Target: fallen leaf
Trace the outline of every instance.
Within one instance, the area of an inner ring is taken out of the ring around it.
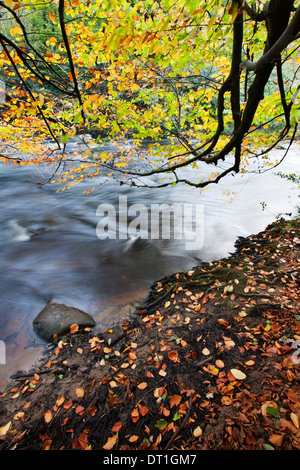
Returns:
[[[139,438],[137,435],[133,435],[128,439],[129,441],[129,442],[133,443],[137,441]]]
[[[122,428],[123,424],[122,422],[117,422],[113,425],[112,430],[113,432],[117,432]]]
[[[82,388],[77,388],[75,392],[77,397],[83,397],[85,392],[84,391]]]
[[[160,376],[165,377],[167,374],[162,368],[158,373]]]
[[[149,409],[145,406],[141,405],[139,405],[139,411],[142,416],[144,416],[148,413]]]
[[[132,411],[131,416],[132,420],[135,424],[139,419],[139,412],[137,408],[136,408]]]
[[[23,421],[24,419],[25,413],[20,411],[21,412],[17,412],[14,416],[13,419],[17,421],[19,420]]]
[[[246,374],[245,374],[241,371],[238,369],[230,369],[230,371],[234,378],[238,380],[242,380],[246,378]]]
[[[103,449],[107,450],[111,450],[113,448],[117,441],[118,435],[119,434],[116,434],[111,437],[109,437],[106,443],[103,447]]]
[[[292,412],[290,415],[292,421],[294,425],[298,430],[299,428],[299,421],[298,416],[294,413]]]
[[[224,362],[222,361],[223,360],[217,359],[215,363],[215,365],[219,368],[223,368],[224,366]]]
[[[277,446],[281,446],[283,441],[283,435],[276,434],[272,434],[269,439],[269,441],[273,444]]]
[[[170,351],[168,355],[168,357],[172,362],[177,363],[175,362],[180,362],[179,358],[178,353],[177,351]]]
[[[56,406],[58,407],[62,405],[62,402],[63,404],[65,400],[64,397],[61,397],[57,399],[56,402]]]
[[[138,389],[143,390],[148,386],[147,382],[144,382],[140,383],[137,387]]]
[[[70,327],[70,333],[73,334],[79,330],[79,326],[76,324],[72,324]]]
[[[158,420],[155,426],[159,429],[163,429],[164,428],[169,424],[163,419],[159,420]]]
[[[195,437],[199,437],[201,436],[203,432],[200,426],[198,426],[198,427],[194,429],[193,434]]]
[[[170,407],[173,408],[174,406],[178,406],[180,403],[182,399],[182,396],[178,395],[173,395],[170,399]]]
[[[52,420],[53,416],[52,417],[52,412],[49,410],[47,411],[44,413],[43,412],[45,422],[48,423]]]
[[[228,396],[224,395],[221,400],[222,404],[226,406],[228,406],[232,404],[232,399]]]
[[[6,435],[11,426],[11,422],[10,420],[7,424],[1,427],[0,428],[0,437],[2,437]]]
[[[70,399],[64,403],[63,407],[64,409],[68,409],[72,407],[73,403],[71,399]]]
[[[204,348],[202,351],[202,354],[206,356],[207,356],[211,353],[210,352],[208,348]]]
[[[84,411],[84,407],[80,405],[78,405],[75,409],[75,413],[79,415],[80,416],[82,415]]]
[[[254,365],[255,363],[255,361],[253,360],[249,360],[245,362],[245,365],[250,366]]]

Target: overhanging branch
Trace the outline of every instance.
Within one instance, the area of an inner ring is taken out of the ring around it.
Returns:
[[[245,68],[256,73],[264,68],[269,64],[279,59],[282,52],[289,44],[295,40],[300,31],[300,5],[296,10],[296,11],[288,26],[275,43],[258,61],[254,62],[250,60],[246,60],[241,63],[241,68]]]

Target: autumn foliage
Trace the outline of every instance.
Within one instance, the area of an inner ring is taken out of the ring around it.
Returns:
[[[296,138],[299,115],[299,84],[297,80],[299,57],[300,7],[297,2],[282,0],[248,2],[244,0],[180,1],[95,0],[77,1],[2,0],[0,4],[2,31],[0,35],[0,76],[6,91],[6,98],[1,105],[1,162],[17,165],[40,164],[49,165],[53,171],[53,178],[68,188],[86,178],[94,178],[104,171],[125,180],[137,175],[165,175],[155,183],[160,186],[182,182],[201,188],[233,172],[246,171],[252,158],[260,160],[262,167],[279,163],[269,159],[268,151],[285,139],[291,142]],[[189,165],[194,168],[206,163],[217,165],[208,178],[184,179],[179,170]],[[93,134],[94,142],[86,142],[85,152],[81,152],[79,165],[75,152],[69,154],[65,146],[70,139],[88,133]],[[100,152],[104,140],[124,141],[131,138],[131,150],[121,147],[118,156]],[[146,149],[140,147],[146,138],[155,143]],[[158,140],[168,138],[168,145],[161,146]],[[137,155],[144,168],[138,169]],[[228,165],[218,168],[225,158]],[[47,144],[46,138],[50,138],[54,145]],[[69,163],[64,172],[62,162]]]

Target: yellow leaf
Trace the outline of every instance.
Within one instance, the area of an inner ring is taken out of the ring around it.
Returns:
[[[114,17],[113,19],[112,17],[112,22],[113,26],[118,27],[120,23],[120,22],[119,18]]]
[[[6,435],[11,426],[11,422],[10,420],[7,424],[1,427],[0,428],[0,437],[2,437]]]
[[[12,6],[13,0],[4,0],[4,5],[10,8]]]
[[[200,437],[201,436],[203,432],[200,426],[199,426],[193,431],[193,435],[196,437]]]
[[[111,437],[109,437],[106,443],[103,447],[103,449],[107,450],[111,450],[113,448],[117,441],[118,435],[119,434],[116,434]]]

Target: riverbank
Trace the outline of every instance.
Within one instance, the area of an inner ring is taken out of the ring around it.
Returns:
[[[103,450],[210,450],[231,449],[256,450],[261,449],[300,450],[300,388],[299,384],[300,298],[299,280],[300,222],[279,220],[258,234],[237,241],[235,254],[225,259],[201,265],[185,273],[177,273],[154,284],[144,308],[140,308],[133,320],[102,334],[95,329],[80,331],[74,325],[69,334],[59,340],[30,373],[17,375],[0,398],[0,450],[78,449]]]

